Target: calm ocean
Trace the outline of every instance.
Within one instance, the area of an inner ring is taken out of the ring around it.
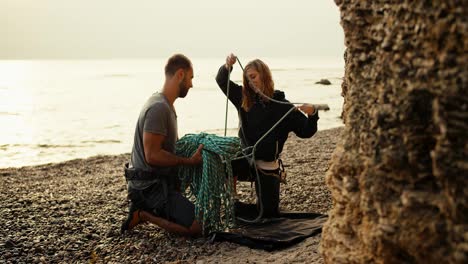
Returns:
[[[100,154],[117,154],[131,152],[134,129],[139,111],[146,99],[153,93],[161,89],[163,82],[163,70],[166,60],[151,59],[147,60],[75,60],[40,61],[36,60],[0,61],[0,168],[42,164],[92,156]],[[332,110],[320,113],[319,130],[342,126],[340,117],[343,100],[341,96],[341,81],[344,74],[343,62],[333,62],[311,58],[261,58],[271,67],[276,89],[285,91],[288,101],[328,104]],[[220,135],[224,135],[225,110],[226,98],[218,88],[214,78],[219,67],[225,61],[224,57],[215,59],[201,59],[193,58],[194,72],[193,87],[186,98],[177,100],[175,104],[178,117],[179,137],[187,133],[207,132]],[[229,104],[228,113],[228,135],[235,135],[238,123],[237,115],[233,106]],[[241,68],[236,64],[231,79],[241,84]],[[323,78],[329,79],[333,84],[326,86],[314,83]],[[240,58],[243,65],[248,63]]]

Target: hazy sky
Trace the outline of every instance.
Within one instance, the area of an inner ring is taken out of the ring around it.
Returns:
[[[341,58],[344,50],[343,32],[339,22],[339,11],[333,0],[237,0],[233,1],[215,0],[75,0],[0,0],[0,59],[34,59],[83,58],[90,59],[167,57],[175,52],[181,52],[194,57],[215,57],[224,56],[231,51],[244,56],[317,56]]]

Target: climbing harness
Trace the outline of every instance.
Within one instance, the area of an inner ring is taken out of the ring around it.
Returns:
[[[157,184],[162,190],[159,194],[159,199],[157,199],[157,204],[161,205],[166,202],[168,197],[169,191],[169,184],[168,180],[170,175],[161,174],[154,171],[139,169],[129,166],[129,163],[125,163],[124,168],[124,174],[126,181],[152,181],[154,182],[150,188],[155,188]],[[136,191],[136,194],[129,192],[127,202],[130,207],[130,203],[134,203],[139,208],[143,208],[144,204],[143,200],[145,199],[140,192]],[[165,214],[169,216],[169,209],[167,206]],[[158,207],[155,203],[153,206]]]
[[[252,150],[251,155],[238,157],[239,158],[247,158],[251,157],[249,160],[249,162],[253,167],[256,174],[256,178],[258,186],[258,196],[262,198],[262,190],[258,172],[258,169],[255,160],[255,155],[256,149],[259,143],[273,131],[294,109],[295,111],[295,107],[294,106],[284,115],[258,140],[257,141],[252,148]],[[259,213],[257,217],[255,219],[251,220],[246,219],[239,217],[237,218],[240,220],[244,222],[251,223],[255,223],[260,221],[263,215],[263,207],[264,207],[262,202],[260,198],[259,200]],[[242,133],[244,137],[245,139],[245,134],[243,133]],[[242,127],[241,125],[241,129],[243,129]]]

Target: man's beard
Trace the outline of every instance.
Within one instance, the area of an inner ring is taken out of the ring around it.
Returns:
[[[184,82],[181,82],[179,85],[179,96],[177,97],[182,98],[183,98],[187,95],[189,88],[186,86]]]

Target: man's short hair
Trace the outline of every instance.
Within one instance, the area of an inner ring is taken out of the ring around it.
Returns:
[[[180,54],[175,54],[169,58],[165,67],[165,72],[166,76],[173,76],[177,70],[182,69],[187,70],[192,69],[192,64],[190,60],[184,55]]]

